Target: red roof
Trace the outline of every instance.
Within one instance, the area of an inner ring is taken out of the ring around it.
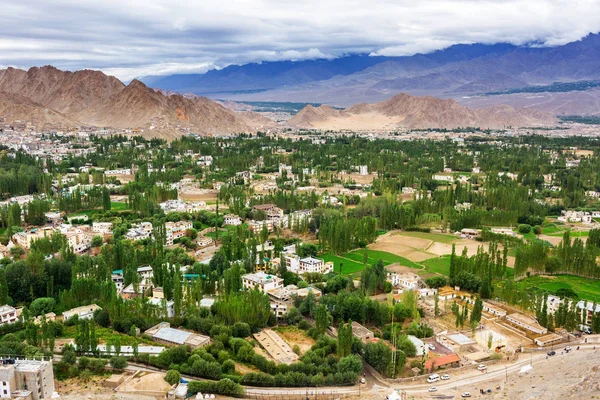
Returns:
[[[435,359],[426,361],[425,365],[425,369],[427,370],[431,370],[433,365],[435,365],[435,367],[439,367],[461,361],[460,360],[460,358],[457,354],[453,353],[451,354],[439,357]]]

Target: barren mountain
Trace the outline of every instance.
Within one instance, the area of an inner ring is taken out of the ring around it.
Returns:
[[[472,127],[495,128],[530,126],[547,126],[552,125],[557,121],[553,115],[531,109],[516,109],[510,106],[500,105],[482,109],[472,110],[465,107],[452,100],[429,97],[417,97],[402,93],[388,100],[379,103],[369,104],[364,103],[355,105],[345,110],[337,110],[327,106],[313,107],[308,105],[287,123],[291,126],[299,128],[356,130],[383,130],[403,128],[415,129]]]
[[[53,67],[47,66],[24,71],[12,68],[0,71],[0,99],[2,103],[1,115],[9,121],[17,119],[31,121],[35,117],[37,125],[44,126],[48,125],[68,127],[83,124],[96,126],[120,128],[142,128],[150,136],[173,135],[181,128],[189,128],[190,132],[217,135],[256,131],[255,126],[268,126],[268,121],[260,121],[255,117],[238,114],[206,98],[194,96],[184,96],[174,93],[165,93],[149,88],[136,79],[126,86],[116,78],[106,75],[101,72],[88,70],[73,72],[61,71]]]
[[[31,121],[37,126],[43,127],[46,126],[57,126],[55,125],[66,126],[75,124],[64,115],[55,111],[49,109],[23,96],[14,93],[0,92],[0,116],[9,116],[7,123],[12,123],[16,121]]]

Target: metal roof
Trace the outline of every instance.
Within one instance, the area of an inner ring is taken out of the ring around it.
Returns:
[[[180,344],[184,344],[188,338],[192,335],[192,333],[168,327],[164,327],[159,329],[153,337],[153,338],[163,340],[174,343]]]

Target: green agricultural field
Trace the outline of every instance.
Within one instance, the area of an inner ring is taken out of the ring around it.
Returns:
[[[406,232],[402,232],[399,236],[406,236],[420,238],[433,241],[447,244],[451,244],[457,240],[457,238],[451,235],[442,234],[438,233],[431,233],[412,231],[408,231]]]
[[[589,235],[589,231],[571,231],[570,236],[572,237],[570,238],[583,237],[588,237]],[[561,237],[564,235],[565,231],[564,230],[559,232],[549,234],[549,236],[552,236]]]
[[[344,275],[350,275],[362,271],[364,267],[362,262],[357,262],[353,260],[331,254],[325,254],[321,257],[327,262],[334,262],[334,272],[340,273],[340,266],[343,262],[343,265],[341,273]]]
[[[523,279],[517,282],[518,287],[522,289],[527,289],[536,288],[548,291],[555,294],[557,290],[563,288],[572,290],[582,299],[593,301],[600,302],[600,280],[591,279],[568,275],[558,275],[554,276],[534,276]]]
[[[445,255],[438,257],[432,258],[424,261],[421,263],[425,266],[425,270],[429,272],[434,273],[440,274],[445,276],[449,276],[450,265],[450,261],[451,255]]]
[[[121,211],[129,209],[128,205],[124,202],[111,202],[111,210],[120,211]]]
[[[337,256],[329,253],[324,254],[322,257],[325,261],[329,261],[334,262],[334,271],[339,274],[339,267],[340,263],[343,263],[342,273],[345,275],[350,275],[362,271],[364,267],[363,263],[364,249],[359,249],[347,253],[341,256]],[[422,266],[403,257],[387,252],[367,249],[368,256],[367,265],[372,265],[377,263],[381,259],[385,266],[397,263],[403,266],[418,269],[422,269]]]
[[[561,233],[565,230],[564,226],[560,226],[557,224],[547,223],[549,224],[544,224],[542,227],[542,233],[547,235],[551,235],[561,231]]]

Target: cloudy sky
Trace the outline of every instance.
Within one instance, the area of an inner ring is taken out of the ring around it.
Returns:
[[[334,57],[349,53],[364,52],[381,55],[407,55],[439,49],[457,43],[481,42],[485,43],[506,42],[521,44],[533,42],[549,46],[564,44],[600,30],[600,0],[217,0],[0,0],[0,67],[13,66],[21,68],[51,64],[59,68],[73,70],[85,68],[99,69],[125,80],[150,74],[195,73],[232,64],[270,60],[289,60]]]

